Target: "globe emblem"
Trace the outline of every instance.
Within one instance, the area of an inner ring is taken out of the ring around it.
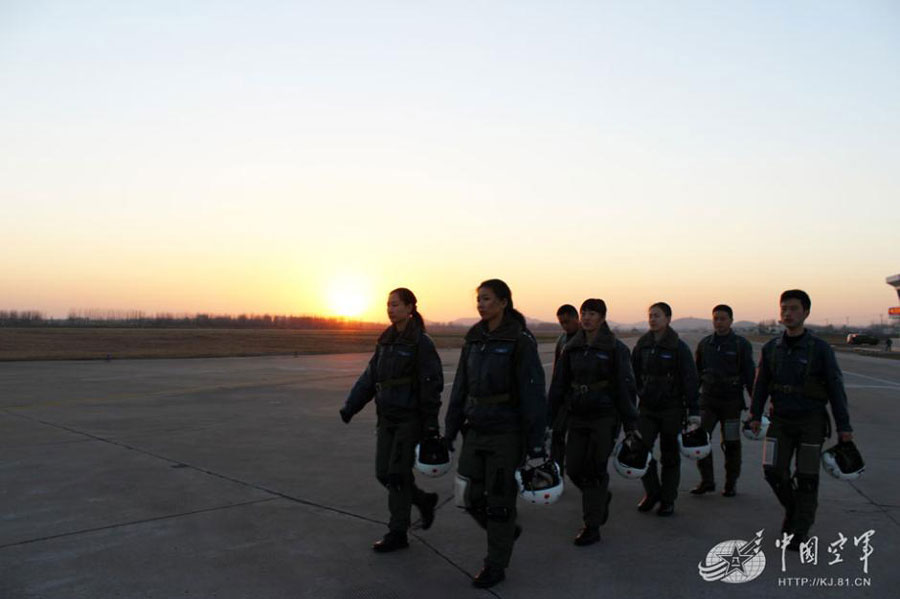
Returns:
[[[739,540],[729,540],[718,543],[708,553],[704,561],[698,564],[699,574],[705,581],[712,582],[719,581],[731,584],[745,583],[758,577],[764,570],[766,563],[765,556],[761,549],[762,531],[759,531],[753,540],[749,541]]]

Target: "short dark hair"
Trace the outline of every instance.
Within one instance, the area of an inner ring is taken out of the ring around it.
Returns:
[[[733,320],[733,311],[731,307],[724,304],[720,304],[715,306],[712,310],[713,313],[721,311],[728,314],[729,318]]]
[[[606,317],[607,307],[603,299],[589,298],[584,301],[581,306],[581,311],[583,312],[587,310],[597,312],[604,318]]]
[[[781,295],[779,302],[783,302],[789,299],[795,299],[799,300],[804,310],[809,311],[811,308],[811,300],[809,296],[805,291],[798,289],[785,290]]]
[[[664,314],[668,318],[672,318],[672,309],[667,303],[663,302],[656,302],[649,307],[648,311],[654,308],[659,308]]]
[[[578,311],[573,305],[569,304],[564,304],[558,308],[556,313],[557,317],[565,315],[569,315],[578,318]]]

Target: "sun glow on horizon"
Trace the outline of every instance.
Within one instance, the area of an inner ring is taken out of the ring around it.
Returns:
[[[371,308],[372,295],[368,283],[361,278],[347,275],[336,278],[330,282],[326,292],[327,312],[332,315],[349,318],[358,318]]]

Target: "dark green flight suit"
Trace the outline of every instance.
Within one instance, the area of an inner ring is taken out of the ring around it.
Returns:
[[[377,414],[376,478],[389,490],[390,531],[405,534],[410,525],[410,505],[422,505],[426,494],[416,486],[412,472],[415,456],[415,448],[425,431],[438,431],[438,416],[441,405],[440,395],[443,389],[443,375],[441,362],[433,342],[411,318],[401,333],[392,325],[378,339],[377,348],[366,369],[352,389],[343,409],[352,416],[360,411],[374,397],[376,402]]]
[[[593,340],[589,341],[586,331],[580,329],[566,345],[555,369],[549,393],[551,415],[557,415],[560,410],[566,410],[569,418],[568,434],[565,443],[569,477],[582,493],[583,520],[586,527],[595,528],[604,524],[608,517],[609,491],[608,460],[615,443],[620,422],[624,422],[626,430],[634,430],[637,420],[636,387],[628,348],[610,330],[605,322]]]
[[[765,477],[785,511],[783,531],[805,540],[814,521],[818,500],[820,457],[823,442],[830,434],[830,423],[826,408],[829,402],[838,432],[852,432],[842,374],[830,345],[807,330],[799,337],[789,337],[786,333],[766,343],[763,348],[753,392],[751,420],[760,420],[767,400],[771,396],[773,411],[765,441],[763,463]],[[795,458],[795,472],[791,475],[791,463]]]
[[[548,422],[552,430],[551,447],[551,455],[553,459],[559,467],[561,475],[565,473],[566,443],[566,435],[568,428],[568,409],[564,402],[556,411],[550,415]],[[564,332],[558,337],[555,348],[553,370],[553,377],[555,375],[559,359],[565,346],[577,333],[570,335]]]
[[[466,482],[465,501],[467,512],[487,531],[488,547],[485,566],[504,569],[508,566],[515,538],[517,489],[515,471],[522,463],[527,448],[543,447],[546,419],[545,378],[534,337],[511,315],[507,314],[495,330],[489,332],[483,320],[469,330],[462,349],[445,420],[445,435],[452,442],[460,430],[464,430],[464,440],[458,464],[458,477]]]
[[[696,366],[700,375],[701,387],[700,402],[702,425],[711,437],[716,424],[720,422],[721,446],[725,457],[726,489],[734,486],[741,472],[741,413],[746,407],[743,392],[745,388],[751,395],[755,371],[752,346],[745,338],[730,331],[725,335],[713,334],[703,338],[698,344],[696,352]],[[713,455],[710,455],[698,461],[698,467],[703,482],[714,485]]]
[[[647,447],[652,447],[658,435],[660,439],[661,482],[655,458],[651,462],[647,473],[642,479],[647,495],[651,497],[659,497],[663,503],[673,504],[677,496],[680,479],[680,453],[677,438],[683,427],[686,409],[689,415],[699,415],[698,394],[698,377],[693,357],[690,349],[672,328],[667,328],[660,340],[656,341],[651,331],[639,338],[632,353],[632,364],[640,398],[638,428]]]

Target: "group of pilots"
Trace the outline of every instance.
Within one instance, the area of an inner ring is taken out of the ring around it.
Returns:
[[[462,433],[455,488],[458,502],[487,533],[487,555],[472,585],[485,589],[502,581],[521,528],[516,521],[516,505],[524,474],[551,467],[566,475],[581,492],[583,524],[573,543],[583,547],[600,541],[600,527],[608,520],[610,500],[608,462],[623,428],[625,443],[641,445],[651,457],[641,472],[644,494],[636,509],[671,517],[680,484],[680,436],[720,428],[725,474],[721,495],[734,498],[741,469],[741,430],[764,440],[763,475],[784,508],[782,532],[795,552],[807,538],[815,517],[822,446],[831,433],[830,407],[840,444],[854,447],[842,377],[831,346],[804,327],[812,303],[804,290],[785,290],[779,300],[784,333],[764,344],[757,368],[750,342],[732,330],[733,310],[722,303],[711,310],[714,333],[703,338],[693,352],[671,327],[672,309],[663,301],[648,307],[649,331],[638,339],[631,352],[609,327],[603,299],[586,299],[579,308],[562,305],[556,314],[563,331],[556,344],[552,378],[548,392],[536,341],[513,302],[510,287],[500,279],[488,279],[477,287],[477,309],[481,320],[466,333],[445,416],[443,436],[439,424],[443,378],[441,361],[417,309],[417,297],[407,288],[397,288],[388,294],[387,313],[391,324],[379,337],[376,350],[339,412],[345,424],[374,397],[377,413],[376,477],[388,489],[389,530],[372,548],[379,553],[407,548],[412,505],[419,510],[423,530],[432,525],[439,496],[419,489],[412,474],[421,449],[437,446],[451,452]],[[716,491],[712,453],[696,462],[702,479],[690,492],[699,495]],[[742,422],[741,413],[748,408],[743,391],[751,398],[748,417]],[[652,457],[657,438],[659,459]]]

